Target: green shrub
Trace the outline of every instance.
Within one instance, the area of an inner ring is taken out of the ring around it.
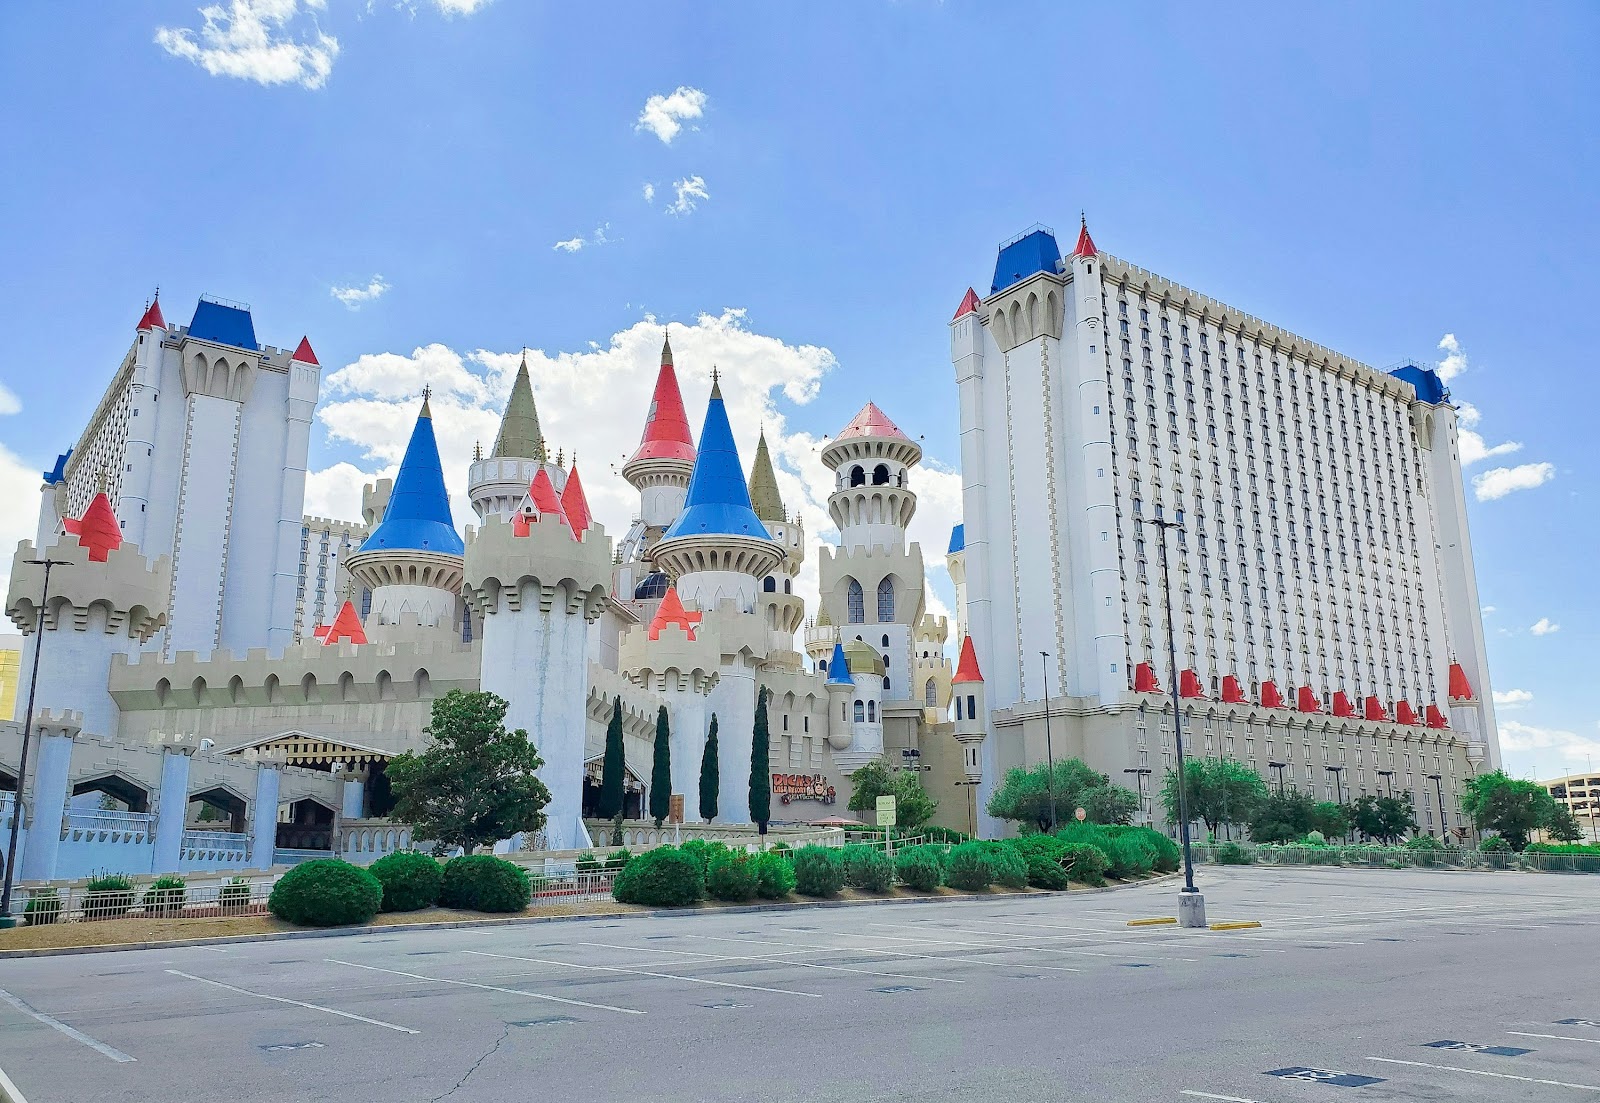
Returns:
[[[781,852],[774,849],[757,856],[754,862],[756,881],[756,895],[763,899],[784,899],[794,891],[797,882],[792,862],[786,856],[787,850]]]
[[[1525,853],[1531,853],[1553,855],[1589,856],[1600,856],[1600,846],[1581,844],[1557,844],[1542,842],[1535,842],[1525,848]]]
[[[607,869],[618,871],[624,869],[634,856],[630,848],[624,847],[608,855],[605,864]]]
[[[134,904],[136,896],[132,880],[127,876],[119,874],[101,874],[90,878],[86,885],[83,900],[83,916],[85,920],[95,920],[115,918],[124,915]]]
[[[578,855],[575,861],[575,871],[580,874],[599,872],[603,864],[592,851],[586,850]]]
[[[1062,847],[1060,860],[1070,879],[1092,886],[1104,886],[1106,873],[1110,866],[1110,860],[1105,851],[1092,843],[1065,842]]]
[[[317,859],[296,865],[281,877],[273,888],[267,905],[272,914],[297,925],[323,927],[367,923],[377,914],[382,902],[383,886],[371,872],[338,859]]]
[[[794,852],[793,862],[796,879],[796,890],[803,895],[815,897],[831,897],[837,895],[844,884],[845,873],[843,860],[837,849],[808,844]]]
[[[381,910],[385,912],[399,912],[412,911],[432,906],[437,903],[440,895],[444,872],[439,862],[431,856],[414,851],[398,851],[378,859],[368,867],[383,887]]]
[[[701,839],[692,839],[683,843],[679,849],[695,858],[700,864],[702,876],[708,871],[712,858],[719,854],[731,853],[729,848],[721,841],[714,842]]]
[[[1252,864],[1253,860],[1251,853],[1235,842],[1230,841],[1222,845],[1218,850],[1216,856],[1217,865],[1247,865]]]
[[[55,888],[46,886],[31,893],[24,909],[24,921],[28,926],[53,924],[60,919],[63,908],[63,902]]]
[[[1326,845],[1326,837],[1321,831],[1313,830],[1306,834],[1303,840],[1304,843],[1311,846],[1322,846]]]
[[[933,843],[904,848],[896,852],[894,857],[895,871],[901,882],[915,891],[927,893],[936,890],[943,880],[944,870],[944,850]]]
[[[1030,852],[1025,855],[1028,883],[1033,887],[1051,890],[1065,890],[1069,888],[1069,880],[1067,872],[1057,857],[1038,852]]]
[[[1134,835],[1108,835],[1105,842],[1104,849],[1110,862],[1109,874],[1119,879],[1130,879],[1147,875],[1153,870],[1155,859],[1155,849],[1144,838]]]
[[[781,855],[788,855],[792,853],[793,847],[786,843],[780,842],[771,845],[768,849],[767,853],[775,853]]]
[[[1181,866],[1182,853],[1178,843],[1164,833],[1148,827],[1140,827],[1134,830],[1140,831],[1155,851],[1153,870],[1162,873],[1176,872]]]
[[[169,873],[156,878],[143,895],[141,902],[147,916],[163,915],[177,915],[182,909],[186,901],[186,883],[183,878]]]
[[[845,883],[850,887],[877,894],[886,893],[891,889],[894,875],[893,861],[885,852],[872,844],[851,844],[842,848],[841,855],[844,867]]]
[[[223,914],[235,914],[249,907],[251,903],[252,884],[246,877],[236,876],[231,878],[220,887],[218,894],[218,905]]]
[[[958,845],[951,850],[946,863],[946,881],[953,887],[967,891],[976,891],[987,889],[994,879],[994,870],[987,850],[981,842],[969,842]]]
[[[460,856],[444,864],[443,876],[438,899],[442,906],[493,913],[511,913],[526,910],[531,898],[532,885],[527,872],[513,862],[488,854]]]
[[[1023,854],[1014,848],[1000,843],[984,843],[994,882],[1004,887],[1014,889],[1023,889],[1029,885],[1028,863]]]
[[[1513,849],[1509,841],[1502,836],[1494,835],[1483,839],[1479,845],[1479,851],[1487,853],[1509,853]]]
[[[692,904],[704,898],[706,891],[705,879],[701,859],[696,851],[686,844],[682,847],[664,846],[646,851],[633,858],[615,880],[612,893],[617,901],[651,907],[678,907]]]
[[[1438,850],[1444,848],[1442,843],[1432,835],[1417,835],[1406,841],[1405,847],[1410,850]]]
[[[757,891],[757,878],[753,860],[747,854],[726,852],[714,855],[710,861],[705,880],[707,894],[714,899],[735,902],[745,902],[754,898]]]

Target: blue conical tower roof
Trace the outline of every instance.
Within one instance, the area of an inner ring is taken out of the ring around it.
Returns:
[[[836,642],[833,654],[829,662],[826,684],[836,684],[853,685],[853,681],[848,665],[848,661],[842,643]]]
[[[683,512],[668,530],[663,539],[708,533],[746,536],[770,541],[770,533],[754,511],[719,385],[714,382]]]
[[[360,552],[397,549],[423,551],[459,556],[464,554],[463,540],[454,528],[428,402],[426,397],[401,463],[382,521],[360,548]]]

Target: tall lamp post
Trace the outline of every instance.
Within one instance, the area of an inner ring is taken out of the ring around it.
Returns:
[[[1178,922],[1182,927],[1204,928],[1206,924],[1204,899],[1194,884],[1190,822],[1186,791],[1186,760],[1182,729],[1179,676],[1173,620],[1167,542],[1167,531],[1174,528],[1182,536],[1182,510],[1177,511],[1173,521],[1165,520],[1161,506],[1157,505],[1152,523],[1160,532],[1161,565],[1166,614],[1175,741],[1177,760],[1178,797],[1181,841],[1184,863],[1185,885],[1179,894]]]
[[[1440,838],[1447,838],[1447,826],[1442,795],[1442,775],[1438,773],[1425,775],[1426,779],[1435,781],[1437,801],[1440,819]]]
[[[1145,778],[1153,772],[1149,767],[1137,767],[1135,768],[1124,768],[1123,773],[1135,775],[1140,810],[1141,814],[1148,815],[1148,811],[1145,806]]]
[[[1050,700],[1049,694],[1047,661],[1050,654],[1046,651],[1040,651],[1044,698],[1044,712],[1047,758],[1047,787],[1050,805],[1050,826],[1053,833],[1057,825],[1057,811],[1054,787],[1053,753],[1049,706]]]
[[[1284,795],[1284,771],[1287,766],[1287,762],[1277,761],[1269,761],[1268,766],[1276,772],[1277,778],[1278,790],[1280,797]]]
[[[1342,781],[1342,775],[1345,769],[1344,765],[1325,765],[1324,770],[1335,777],[1336,793],[1336,803],[1342,807],[1344,803],[1344,793]],[[1345,838],[1349,837],[1348,829]]]
[[[1392,770],[1381,770],[1375,771],[1378,777],[1385,779],[1388,789],[1388,795],[1391,799],[1394,795],[1393,790],[1393,777],[1395,772]]]
[[[22,798],[25,787],[30,750],[40,658],[44,638],[43,621],[48,604],[50,573],[54,566],[71,565],[71,561],[54,560],[47,558],[24,560],[26,564],[43,566],[42,593],[35,626],[35,645],[21,746],[19,766],[5,861],[3,885],[0,889],[0,928],[11,927],[15,921],[11,915],[11,903],[20,826],[23,812]]]

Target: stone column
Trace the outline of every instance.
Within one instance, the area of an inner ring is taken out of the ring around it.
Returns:
[[[258,764],[254,802],[251,811],[251,837],[248,868],[264,870],[272,867],[275,844],[281,773],[277,762],[262,760]]]
[[[164,749],[154,839],[152,873],[159,874],[178,872],[181,864],[182,841],[187,809],[191,759],[194,749],[192,744],[176,743]]]
[[[65,813],[73,739],[58,726],[52,726],[47,713],[39,713],[33,736],[36,740],[30,814],[26,820],[28,845],[19,864],[20,877],[25,880],[53,879],[61,838],[63,817]]]

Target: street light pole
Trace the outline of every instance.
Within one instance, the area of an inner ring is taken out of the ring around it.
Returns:
[[[1047,661],[1050,654],[1046,651],[1040,651],[1044,698],[1044,713],[1047,754],[1047,788],[1050,804],[1050,825],[1052,834],[1057,826],[1057,811],[1054,787],[1052,738],[1049,708],[1050,698],[1049,694]]]
[[[1442,796],[1442,776],[1438,773],[1426,775],[1426,778],[1435,782],[1437,799],[1440,818],[1440,838],[1447,838],[1447,827]]]
[[[1194,883],[1190,823],[1186,792],[1186,766],[1182,727],[1179,676],[1173,620],[1167,541],[1167,529],[1175,529],[1182,533],[1182,511],[1178,510],[1174,521],[1166,521],[1158,504],[1152,523],[1161,533],[1160,546],[1163,588],[1165,601],[1177,768],[1180,833],[1184,862],[1185,886],[1179,895],[1179,924],[1185,927],[1206,927],[1204,901]]]
[[[1135,768],[1126,768],[1122,771],[1126,774],[1133,774],[1136,778],[1136,785],[1139,803],[1140,814],[1148,815],[1145,805],[1145,777],[1151,774],[1152,770],[1147,767],[1137,767]]]
[[[1280,761],[1269,761],[1268,767],[1276,771],[1277,776],[1278,790],[1281,798],[1284,794],[1284,773],[1287,763]]]
[[[41,598],[35,621],[35,645],[21,746],[19,767],[5,862],[3,885],[0,889],[0,927],[11,926],[11,903],[20,826],[22,817],[22,798],[25,786],[31,743],[38,675],[44,635],[42,622],[47,614],[50,574],[54,566],[71,565],[71,561],[54,560],[47,558],[24,560],[27,564],[44,566]]]
[[[1376,770],[1377,776],[1386,779],[1389,791],[1387,795],[1393,799],[1393,782],[1394,770]]]
[[[1345,768],[1343,765],[1325,765],[1325,771],[1334,775],[1336,787],[1336,803],[1342,808],[1344,801],[1342,779],[1342,774]],[[1346,831],[1347,840],[1350,832]]]

